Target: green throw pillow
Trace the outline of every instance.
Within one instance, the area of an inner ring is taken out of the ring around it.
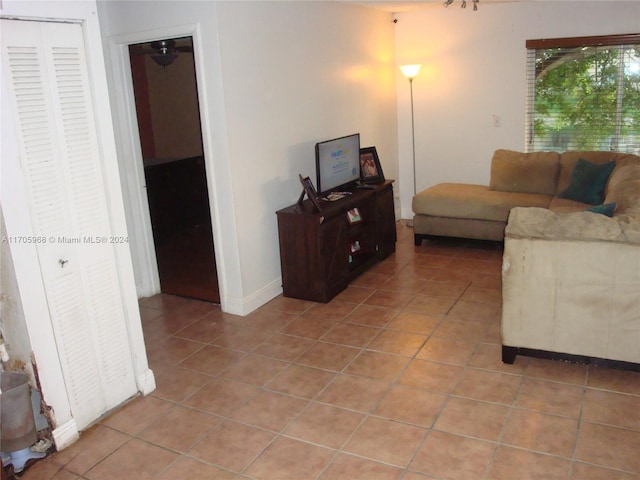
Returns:
[[[564,198],[588,204],[596,205],[601,203],[604,195],[604,191],[609,177],[615,166],[615,160],[604,164],[596,164],[583,159],[579,158],[571,174],[570,184],[563,192],[559,194],[559,198]]]
[[[605,215],[609,217],[612,217],[615,211],[616,207],[616,203],[609,203],[605,204],[597,205],[588,209],[585,211]]]

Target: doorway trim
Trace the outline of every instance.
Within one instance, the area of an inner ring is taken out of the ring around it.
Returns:
[[[204,63],[201,46],[200,29],[198,23],[137,32],[110,37],[109,42],[115,85],[120,94],[115,96],[115,109],[114,116],[119,135],[118,150],[118,158],[126,212],[138,297],[146,297],[160,293],[160,283],[147,196],[142,154],[128,47],[132,44],[143,43],[169,38],[192,37],[200,120],[200,124],[209,196],[209,204],[220,295],[221,309],[228,312],[226,298],[227,292],[224,257],[222,253],[223,238],[216,218],[220,218],[218,214],[213,177],[213,166],[214,150],[208,134],[213,129],[206,114],[208,107],[206,100],[206,82],[204,76]]]

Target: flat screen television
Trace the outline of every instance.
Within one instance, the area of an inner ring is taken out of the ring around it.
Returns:
[[[358,133],[334,139],[318,142],[315,147],[317,183],[317,191],[321,196],[329,192],[346,188],[355,184],[360,179],[360,135]]]

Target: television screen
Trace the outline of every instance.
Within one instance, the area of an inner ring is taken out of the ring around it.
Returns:
[[[358,133],[317,143],[315,148],[316,156],[317,190],[322,195],[331,191],[346,187],[356,182],[360,177],[360,163],[359,159],[360,151],[360,135]]]

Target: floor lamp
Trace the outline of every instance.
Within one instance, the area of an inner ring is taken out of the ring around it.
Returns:
[[[417,194],[416,181],[416,174],[415,151],[415,141],[414,118],[414,113],[413,90],[412,86],[413,80],[419,72],[422,65],[420,64],[412,64],[410,65],[404,65],[399,67],[406,78],[408,78],[410,84],[411,104],[411,121],[412,143],[412,154],[413,176],[413,195]],[[407,226],[413,227],[413,220],[411,219]]]

